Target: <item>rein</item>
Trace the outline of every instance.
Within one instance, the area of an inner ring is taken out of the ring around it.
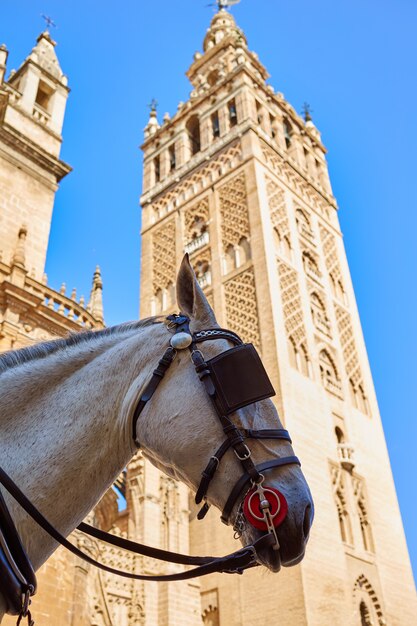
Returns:
[[[232,489],[222,511],[221,520],[229,526],[236,503],[240,501],[234,522],[235,538],[240,537],[247,523],[267,532],[254,543],[223,557],[190,556],[146,546],[102,531],[85,523],[78,525],[78,530],[100,540],[134,553],[173,563],[196,566],[193,569],[169,575],[141,575],[115,569],[97,561],[68,541],[41,513],[0,466],[0,483],[35,522],[55,540],[78,557],[107,572],[129,578],[151,581],[179,581],[214,573],[242,573],[246,569],[259,565],[257,553],[266,548],[279,549],[276,527],[284,520],[288,507],[284,497],[277,489],[264,485],[264,471],[290,464],[301,464],[296,456],[273,459],[255,466],[251,452],[245,441],[249,439],[277,439],[292,443],[288,431],[281,429],[241,429],[228,416],[241,408],[276,394],[255,349],[251,344],[246,344],[233,332],[221,328],[208,329],[191,334],[189,327],[190,319],[182,314],[167,317],[168,329],[173,333],[170,342],[140,397],[133,416],[132,436],[139,449],[140,444],[136,439],[136,427],[138,419],[174,360],[178,350],[189,349],[194,367],[212,402],[224,432],[226,439],[211,457],[203,472],[195,498],[197,504],[204,503],[197,516],[201,520],[208,512],[207,491],[224,454],[232,447],[244,471]],[[27,617],[29,625],[33,624],[29,609],[30,599],[36,590],[36,578],[0,491],[0,580],[7,605],[7,613],[19,616],[17,624]],[[207,361],[197,344],[224,338],[233,343],[234,347]]]

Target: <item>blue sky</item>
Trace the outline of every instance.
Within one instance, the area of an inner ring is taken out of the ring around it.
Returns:
[[[417,3],[413,0],[352,0],[343,3],[326,0],[287,2],[272,0],[243,0],[233,11],[249,42],[271,74],[271,83],[300,111],[304,101],[308,101],[327,148],[332,185],[340,207],[340,218],[377,392],[411,556],[417,573],[416,495],[417,461],[415,446],[417,440],[416,279],[416,115]],[[185,0],[150,2],[127,0],[123,3],[71,0],[0,0],[0,43],[4,41],[10,50],[8,69],[19,66],[44,26],[40,13],[50,14],[58,26],[51,33],[58,42],[57,52],[71,89],[64,128],[63,158],[74,167],[57,194],[47,264],[49,283],[58,289],[62,281],[87,296],[96,263],[102,266],[106,323],[113,324],[137,317],[139,288],[141,157],[139,148],[149,113],[147,105],[154,96],[158,100],[160,113],[175,112],[178,102],[188,98],[190,87],[184,73],[201,44],[212,15],[208,0]]]

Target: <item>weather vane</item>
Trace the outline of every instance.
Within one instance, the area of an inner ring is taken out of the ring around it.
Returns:
[[[242,0],[215,0],[217,1],[206,6],[217,6],[219,11],[223,9],[225,9],[239,3]]]
[[[158,106],[158,103],[156,99],[154,97],[148,105],[151,111],[156,111]]]
[[[305,122],[312,121],[312,117],[311,115],[313,111],[311,108],[311,107],[306,101],[303,106],[303,110],[302,111],[304,118]]]
[[[56,28],[56,24],[52,19],[51,17],[44,14],[41,14],[41,16],[44,20],[46,24],[47,28],[53,27]]]

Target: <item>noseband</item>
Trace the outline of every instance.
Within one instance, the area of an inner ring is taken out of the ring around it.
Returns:
[[[229,526],[234,508],[239,502],[234,521],[235,538],[240,537],[248,523],[256,528],[267,532],[252,544],[224,557],[193,557],[150,547],[115,536],[83,523],[78,526],[78,530],[125,550],[169,562],[197,566],[192,569],[169,575],[150,576],[121,571],[102,564],[80,550],[59,533],[21,491],[4,470],[0,467],[0,482],[32,519],[57,541],[78,557],[110,573],[140,580],[169,581],[185,580],[215,572],[242,573],[245,569],[259,565],[258,554],[264,548],[280,549],[276,529],[285,518],[288,508],[285,498],[278,490],[263,484],[267,470],[291,464],[301,465],[296,455],[274,459],[255,465],[246,440],[251,439],[276,439],[291,442],[288,431],[281,429],[245,429],[236,425],[229,417],[239,409],[274,395],[274,390],[254,346],[243,342],[235,333],[220,328],[208,329],[193,333],[189,330],[190,318],[181,314],[168,316],[168,329],[173,333],[169,344],[141,395],[133,416],[133,439],[139,448],[140,444],[136,439],[136,426],[140,415],[174,360],[178,350],[189,349],[194,367],[209,396],[226,437],[224,441],[211,457],[203,471],[195,499],[196,504],[204,503],[196,517],[203,519],[209,508],[207,493],[214,475],[227,451],[232,448],[243,469],[243,473],[232,489],[224,505],[221,520]],[[36,577],[0,491],[0,575],[1,591],[6,601],[8,614],[19,615],[18,624],[27,616],[28,624],[33,624],[29,610],[30,598],[36,591]],[[213,340],[226,339],[235,346],[207,361],[197,344]]]

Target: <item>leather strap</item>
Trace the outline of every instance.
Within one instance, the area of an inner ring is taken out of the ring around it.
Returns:
[[[165,375],[166,372],[172,363],[177,352],[170,346],[165,352],[161,359],[159,360],[157,368],[153,371],[152,376],[145,388],[136,407],[133,417],[132,430],[133,439],[138,446],[140,446],[136,439],[136,428],[138,419],[146,404],[152,397],[161,381]]]
[[[195,500],[196,504],[200,504],[207,493],[210,483],[213,478],[219,464],[226,451],[231,447],[231,441],[227,438],[211,458],[202,473],[202,478],[195,496]],[[245,438],[266,439],[276,439],[285,440],[292,444],[288,431],[284,429],[264,429],[260,430],[248,429],[239,429]]]
[[[215,328],[211,329],[207,329],[197,332],[193,334],[193,343],[200,343],[206,341],[215,340],[221,338],[226,339],[232,341],[236,345],[242,345],[243,342],[238,335],[229,330],[224,329],[220,328]]]
[[[164,561],[181,564],[190,565],[203,565],[211,562],[217,558],[210,556],[204,557],[194,556],[190,556],[151,547],[108,533],[83,522],[77,528],[78,530],[95,538],[128,551]]]
[[[220,519],[227,525],[230,523],[230,517],[236,502],[239,497],[251,481],[251,476],[247,474],[242,475],[233,488],[225,505]],[[269,460],[257,466],[257,469],[260,474],[267,470],[289,464],[294,464],[301,465],[301,464],[297,456],[289,456],[281,458]]]
[[[0,482],[12,496],[36,523],[42,528],[54,539],[73,554],[87,562],[107,572],[136,580],[163,581],[178,581],[206,575],[214,572],[227,573],[241,573],[244,569],[258,565],[256,561],[257,550],[273,544],[273,537],[269,534],[262,537],[251,545],[224,557],[216,558],[191,570],[175,574],[150,576],[130,573],[107,566],[99,562],[80,550],[66,539],[39,511],[22,492],[4,470],[0,466]]]

